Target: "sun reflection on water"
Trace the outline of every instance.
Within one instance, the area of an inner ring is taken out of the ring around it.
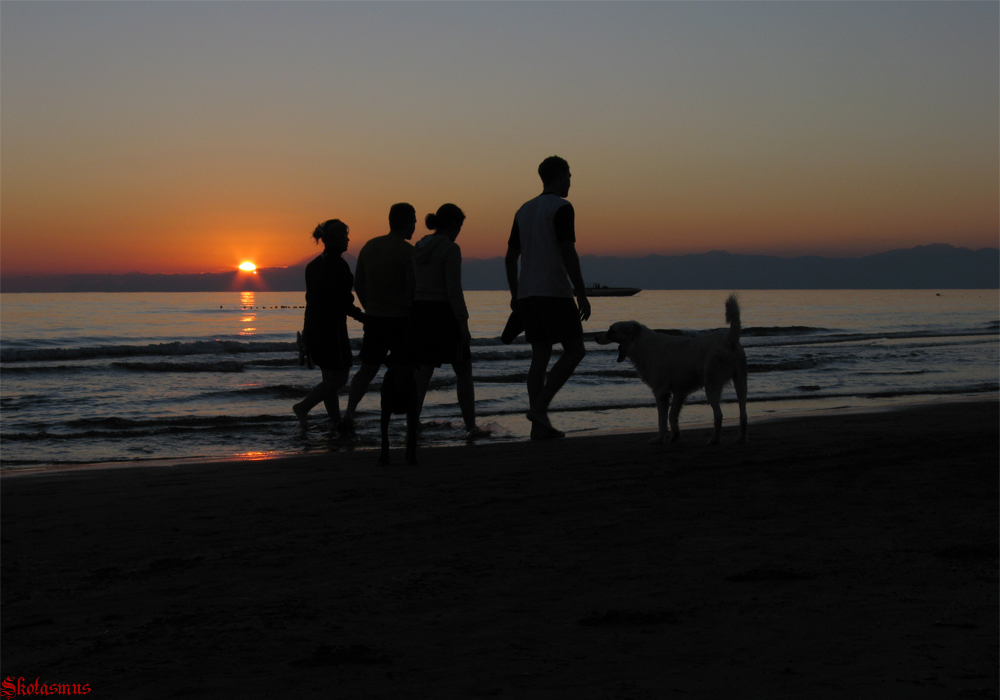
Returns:
[[[268,459],[278,455],[278,451],[247,451],[249,452],[237,453],[235,456],[236,459],[243,461],[260,461]]]
[[[255,295],[253,291],[242,291],[240,294],[240,304],[244,312],[239,321],[244,324],[251,324],[256,322],[257,316],[253,308],[256,304]],[[239,331],[239,335],[244,336],[256,335],[257,330],[256,326],[246,326]]]

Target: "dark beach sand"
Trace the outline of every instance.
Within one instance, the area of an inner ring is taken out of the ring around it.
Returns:
[[[422,451],[417,466],[378,467],[372,451],[255,462],[64,472],[2,479],[2,677],[91,685],[90,698],[478,698],[997,698],[998,685],[998,402],[948,403],[882,413],[834,415],[752,424],[748,446],[705,447],[706,431],[689,431],[680,444],[663,448],[646,445],[647,434],[582,437],[547,443],[490,444]]]

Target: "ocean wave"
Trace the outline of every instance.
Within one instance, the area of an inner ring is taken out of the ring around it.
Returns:
[[[296,420],[289,412],[288,416],[272,416],[264,415],[240,417],[232,416],[195,416],[140,420],[112,417],[73,420],[59,426],[74,429],[68,432],[52,431],[53,426],[30,432],[7,432],[0,435],[0,442],[24,442],[90,440],[130,439],[193,433],[202,434],[216,432],[260,431],[262,427],[271,424],[281,425],[283,429],[287,424]]]
[[[266,415],[244,416],[218,415],[214,416],[178,416],[148,419],[133,419],[114,416],[95,418],[86,418],[67,421],[64,425],[72,428],[101,429],[130,429],[169,426],[198,428],[205,427],[227,427],[244,424],[258,424],[279,421],[294,420],[294,416],[275,416]]]
[[[473,347],[498,346],[504,344],[499,336],[487,336],[489,337],[472,338],[469,344]],[[512,345],[526,345],[523,335],[513,341]]]
[[[821,333],[834,333],[834,330],[820,327],[796,326],[774,326],[772,327],[743,327],[740,334],[744,337],[797,336],[810,335]],[[719,327],[699,330],[685,329],[653,328],[658,333],[672,336],[691,337],[703,334],[724,331],[729,327]],[[602,331],[584,332],[584,340],[594,340]]]
[[[747,401],[749,405],[760,403],[818,401],[822,400],[862,398],[867,399],[888,399],[904,397],[931,396],[952,396],[994,394],[1000,391],[1000,383],[983,383],[969,386],[941,387],[917,389],[893,390],[889,389],[881,392],[822,392],[822,387],[808,385],[796,387],[797,391],[808,393],[777,394],[753,396],[752,392]],[[611,403],[592,403],[550,408],[549,413],[603,412],[641,408],[655,408],[655,402],[651,399],[636,401],[625,400]],[[523,409],[484,410],[478,412],[479,417],[510,415],[523,413]],[[684,405],[709,405],[703,392],[698,391],[687,398]],[[723,394],[722,404],[731,405],[737,402],[734,394]]]
[[[0,408],[7,412],[20,410],[24,407],[33,407],[39,403],[48,401],[49,397],[42,394],[26,394],[15,396],[0,396]]]
[[[813,335],[819,333],[831,333],[835,332],[834,330],[820,327],[796,326],[776,326],[772,327],[749,327],[741,329],[741,335],[745,337],[761,337],[780,336]]]
[[[0,362],[10,363],[56,361],[149,356],[177,356],[292,352],[297,353],[297,346],[295,342],[265,342],[218,340],[197,340],[199,341],[159,343],[144,345],[125,345],[87,346],[75,348],[34,348],[30,349],[8,348],[0,348]]]
[[[630,365],[619,369],[593,370],[585,370],[577,369],[572,375],[575,380],[579,381],[588,378],[619,379],[638,379],[638,374]],[[526,372],[505,373],[489,375],[474,374],[474,384],[502,384],[525,385],[528,376]],[[453,372],[442,372],[433,376],[430,387],[431,390],[448,388],[456,386],[457,380]],[[369,393],[376,391],[381,387],[378,381],[372,383]]]
[[[228,442],[231,434],[236,441],[241,434],[263,434],[286,435],[295,418],[290,413],[283,415],[167,417],[141,420],[117,417],[80,419],[57,425],[41,425],[34,431],[6,432],[0,435],[0,443],[71,443],[75,441],[116,441],[154,438],[160,436],[220,435]],[[798,385],[793,393],[750,396],[748,402],[751,406],[756,403],[794,402],[860,398],[876,400],[924,396],[949,396],[1000,393],[1000,383],[986,382],[967,386],[890,389],[872,392],[824,392],[819,385]],[[571,413],[588,412],[603,413],[633,409],[648,409],[655,406],[651,399],[599,401],[552,408],[551,413]],[[500,408],[493,410],[485,406],[479,413],[480,418],[521,414],[524,407]],[[685,402],[690,405],[706,405],[705,395],[694,394]],[[735,397],[726,396],[723,403],[732,405]],[[3,459],[4,464],[15,463],[9,459]]]
[[[261,366],[288,366],[296,362],[297,348],[296,342],[206,339],[190,341],[178,341],[140,345],[101,345],[74,347],[0,347],[0,363],[41,362],[160,356],[171,357],[199,355],[249,355],[271,353],[288,353],[289,358],[247,360]],[[973,328],[962,329],[901,331],[880,333],[854,333],[818,327],[796,326],[750,327],[742,329],[742,336],[757,347],[862,342],[891,340],[975,336],[995,336],[1000,325],[992,322]],[[504,346],[498,336],[472,339],[475,359],[482,361],[529,359],[531,355],[530,347],[521,337],[509,346]],[[660,334],[693,337],[708,331],[656,329]],[[356,353],[361,349],[361,338],[351,338],[351,347]],[[593,342],[597,335],[597,331],[584,333],[585,341]],[[74,371],[67,366],[65,371]]]
[[[218,398],[222,397],[241,398],[254,397],[290,399],[299,399],[307,395],[312,387],[301,387],[281,384],[275,385],[251,387],[231,390],[201,393],[200,398]]]
[[[901,389],[886,389],[881,391],[861,392],[845,392],[841,391],[823,392],[823,387],[812,385],[799,386],[795,389],[809,394],[779,394],[748,397],[748,403],[765,402],[863,398],[868,399],[888,399],[904,397],[929,396],[948,396],[989,394],[1000,391],[1000,383],[981,383],[964,386],[911,388]],[[707,400],[695,397],[694,401],[690,399],[685,403],[694,404],[706,404]],[[728,402],[724,396],[723,403]]]
[[[111,367],[137,372],[240,372],[247,368],[293,368],[298,366],[297,356],[286,358],[249,360],[245,361],[227,360],[187,363],[174,361],[154,362],[110,362]],[[0,374],[7,375],[74,374],[88,373],[106,371],[106,366],[99,364],[82,364],[78,365],[24,365],[0,366]]]
[[[485,351],[475,350],[472,355],[474,362],[485,361],[529,360],[532,356],[531,350],[522,345],[520,348],[508,350],[489,350]]]
[[[202,433],[223,430],[227,431],[242,430],[258,430],[258,426],[246,424],[242,425],[238,424],[230,426],[217,426],[201,428],[178,426],[171,426],[153,429],[121,430],[90,430],[81,432],[65,433],[52,433],[45,431],[41,431],[33,433],[13,433],[0,435],[0,443],[9,442],[23,442],[85,440],[109,440],[143,438],[191,433]]]
[[[923,389],[922,388],[892,389],[876,392],[869,392],[857,394],[850,394],[850,396],[859,396],[870,399],[893,398],[924,395],[945,395],[994,393],[1000,391],[1000,383],[982,383],[977,385],[960,387],[947,387]]]
[[[825,363],[818,358],[810,357],[790,360],[784,360],[768,363],[748,363],[748,373],[752,374],[759,373],[802,370],[813,369]]]
[[[192,373],[203,372],[223,372],[228,373],[245,371],[242,363],[234,361],[218,361],[216,362],[196,362],[192,363],[174,362],[114,362],[110,364],[115,368],[138,372],[188,372]]]
[[[638,378],[638,374],[630,365],[624,368],[601,370],[583,370],[577,369],[572,376],[577,379],[591,377],[616,379],[621,378],[633,379]],[[475,383],[506,384],[525,384],[528,376],[527,372],[518,372],[520,373],[481,376],[475,375]]]
[[[781,337],[772,338],[769,342],[753,342],[751,347],[786,347],[816,345],[827,345],[853,343],[860,344],[870,344],[911,340],[950,338],[978,338],[984,336],[996,335],[993,331],[978,329],[950,329],[937,331],[931,330],[896,331],[873,333],[853,333],[839,332],[824,336],[811,338]]]
[[[263,367],[292,367],[299,366],[297,355],[296,357],[269,359],[258,359],[248,360],[244,362],[244,366]]]
[[[97,367],[84,365],[37,365],[33,366],[0,366],[0,374],[9,374],[13,375],[26,374],[42,374],[49,373],[70,374],[94,371]]]

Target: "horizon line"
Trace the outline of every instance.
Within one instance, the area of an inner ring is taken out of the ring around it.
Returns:
[[[617,255],[594,253],[579,253],[580,258],[600,258],[624,260],[639,260],[651,257],[682,257],[712,255],[722,255],[776,258],[784,260],[792,260],[800,258],[821,258],[835,260],[854,260],[901,251],[907,251],[938,247],[975,252],[990,250],[1000,251],[1000,246],[984,246],[980,248],[972,248],[945,243],[932,243],[908,247],[892,248],[878,252],[855,255],[827,255],[815,253],[811,254],[783,255],[772,253],[732,253],[723,249],[715,249],[701,252],[685,253],[650,253],[631,255]],[[14,278],[33,277],[54,277],[96,275],[208,275],[243,272],[236,265],[232,268],[217,268],[211,271],[189,272],[145,272],[138,270],[122,272],[49,272],[3,273],[4,277]],[[304,267],[312,257],[311,255],[307,260],[289,264],[257,266],[256,271],[274,270]],[[489,257],[463,257],[463,262],[503,259],[503,254]],[[356,259],[356,254],[346,252],[344,256]]]

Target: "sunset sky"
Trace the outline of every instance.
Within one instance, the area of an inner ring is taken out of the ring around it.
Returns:
[[[351,252],[386,230],[389,205],[408,200],[421,218],[444,202],[456,202],[468,216],[459,241],[467,258],[503,256],[513,214],[522,202],[540,192],[537,164],[554,153],[571,162],[579,252],[625,256],[710,251],[851,256],[938,242],[974,248],[997,245],[1000,234],[1000,5],[996,2],[90,2],[4,2],[0,3],[0,178],[0,275],[91,272],[188,273],[233,269],[247,259],[262,267],[295,264],[316,253],[309,233],[322,220],[339,217],[351,226]]]

